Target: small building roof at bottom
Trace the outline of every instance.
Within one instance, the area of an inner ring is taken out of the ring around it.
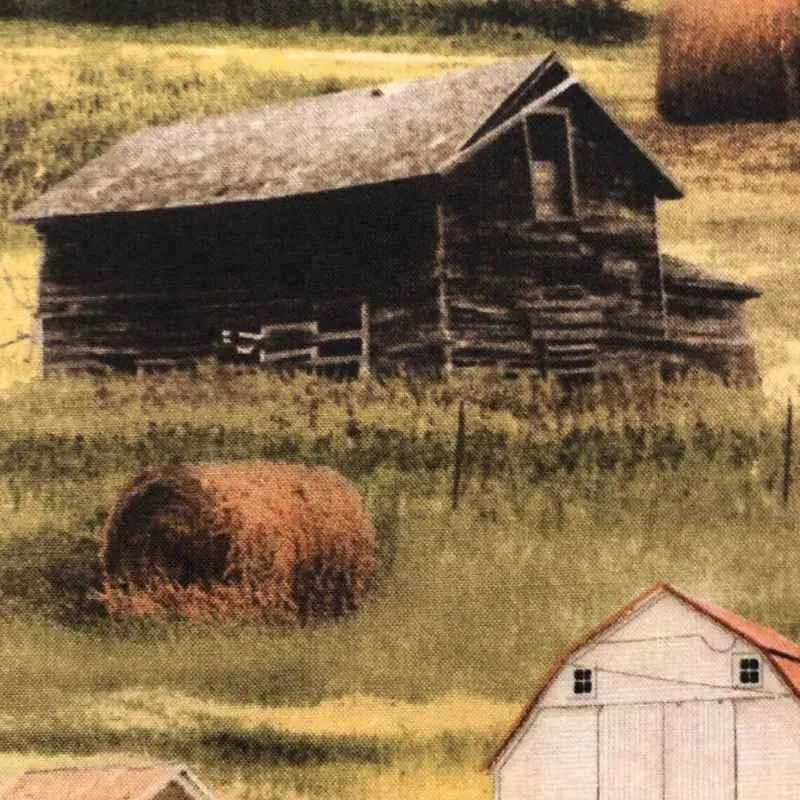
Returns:
[[[213,796],[189,770],[185,765],[172,763],[151,763],[139,765],[89,766],[35,770],[16,775],[0,776],[0,800],[215,800]]]

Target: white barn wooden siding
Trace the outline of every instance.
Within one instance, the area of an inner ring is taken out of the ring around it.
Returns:
[[[593,708],[560,708],[549,710],[540,717],[537,724],[512,755],[503,776],[503,783],[509,785],[512,797],[557,797],[563,800],[596,800],[595,788],[597,780],[596,736],[597,714]],[[562,765],[561,769],[551,769],[552,764]]]
[[[567,656],[494,757],[495,800],[788,800],[800,795],[800,648],[772,631],[687,597],[671,587],[659,584],[588,641],[580,644]],[[742,685],[739,674],[740,658],[758,658],[761,682]],[[592,670],[592,693],[574,693],[574,669]]]
[[[626,793],[642,800],[662,800],[660,775],[663,768],[663,760],[660,742],[663,726],[663,710],[656,704],[645,704],[611,706],[598,709],[600,722],[598,740],[600,775],[600,800],[617,800]]]

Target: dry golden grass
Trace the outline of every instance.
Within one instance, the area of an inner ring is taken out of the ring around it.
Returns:
[[[30,339],[33,324],[32,315],[36,302],[37,288],[38,250],[32,247],[0,250],[0,391],[19,381],[29,380],[36,373],[38,364],[38,350],[33,345]]]
[[[646,14],[657,15],[663,11],[667,0],[629,0],[629,7],[633,10]]]
[[[449,695],[430,702],[420,703],[358,695],[323,701],[316,705],[270,707],[252,704],[230,703],[162,690],[131,689],[122,691],[89,694],[78,703],[81,727],[101,737],[137,730],[178,739],[197,730],[231,731],[241,735],[266,728],[289,736],[375,738],[417,747],[422,756],[397,756],[386,764],[352,763],[304,764],[300,766],[250,766],[244,772],[216,762],[190,764],[221,800],[383,800],[483,800],[491,794],[491,779],[482,768],[480,752],[449,753],[443,761],[440,737],[477,736],[490,746],[510,726],[520,706],[473,695]],[[86,757],[0,751],[0,774],[35,769],[107,763],[140,763],[149,757],[114,751]],[[75,706],[56,713],[49,722],[54,727],[75,725]],[[0,732],[13,731],[19,720],[0,720]]]
[[[492,700],[478,696],[457,694],[445,696],[430,702],[419,703],[360,695],[347,696],[307,706],[286,706],[272,707],[252,704],[230,703],[161,690],[130,689],[87,696],[82,703],[86,722],[91,728],[103,731],[122,731],[132,728],[161,732],[195,727],[201,723],[227,729],[247,731],[263,727],[295,735],[371,737],[392,738],[424,742],[448,733],[456,734],[465,733],[485,735],[490,741],[508,727],[519,711],[519,704]]]
[[[267,75],[276,74],[302,77],[310,81],[333,76],[343,81],[356,80],[380,81],[412,78],[456,68],[488,63],[493,60],[491,55],[452,55],[387,52],[372,50],[319,49],[264,47],[229,44],[202,45],[188,44],[99,43],[95,41],[79,43],[71,39],[61,46],[56,41],[43,45],[28,41],[4,42],[0,52],[0,93],[22,88],[36,81],[37,76],[47,74],[49,81],[60,76],[66,89],[71,67],[91,60],[100,65],[113,59],[136,65],[146,65],[161,75],[182,73],[189,69],[201,74],[225,74],[226,70],[244,67]]]
[[[430,764],[413,763],[390,767],[361,766],[349,769],[317,767],[305,767],[303,783],[317,784],[313,792],[274,782],[267,770],[260,780],[250,777],[229,782],[219,778],[213,782],[222,800],[309,800],[319,798],[334,800],[486,800],[492,796],[492,783],[489,775],[477,768],[469,769],[443,768],[434,761]]]

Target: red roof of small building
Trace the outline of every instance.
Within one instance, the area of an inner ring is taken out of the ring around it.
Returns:
[[[202,800],[211,800],[211,796],[185,766],[179,764],[160,763],[134,766],[82,767],[36,770],[17,775],[0,777],[0,800],[151,800],[171,784],[175,783],[185,790],[186,796]]]
[[[669,594],[710,618],[761,651],[794,694],[800,699],[800,646],[768,627],[757,623],[707,602],[696,599],[666,583],[657,583],[646,590],[620,609],[610,615],[560,656],[524,709],[487,762],[487,769],[492,767],[531,714],[541,697],[570,658],[595,638],[616,624],[629,617],[657,595],[663,593]]]

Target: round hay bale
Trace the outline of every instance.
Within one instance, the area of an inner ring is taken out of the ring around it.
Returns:
[[[736,121],[778,121],[800,116],[800,0],[675,0],[667,9],[662,21],[661,48],[657,86],[658,110],[666,120],[682,123],[706,123]]]
[[[354,486],[333,469],[258,462],[184,466],[144,472],[124,488],[104,527],[102,553],[104,585],[99,597],[113,618],[155,617],[206,620],[229,618],[304,622],[315,618],[338,617],[358,609],[369,589],[376,562],[376,534]]]

